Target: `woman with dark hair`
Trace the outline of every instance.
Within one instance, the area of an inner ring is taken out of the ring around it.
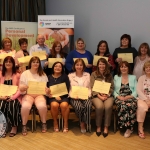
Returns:
[[[85,72],[91,73],[92,71],[93,55],[87,50],[85,50],[86,45],[84,40],[82,38],[78,38],[75,43],[75,45],[76,49],[71,51],[68,55],[66,59],[66,67],[69,73],[74,71],[72,69],[74,62],[74,58],[87,58],[88,64],[86,64]]]
[[[131,75],[130,65],[127,61],[124,61],[120,62],[118,70],[118,75],[115,75],[114,80],[114,92],[115,102],[117,106],[118,110],[118,124],[120,128],[125,128],[126,130],[125,134],[124,132],[124,137],[130,137],[131,133],[133,132],[133,128],[135,121],[136,123],[136,118],[137,100],[136,101],[137,95],[136,88],[137,82],[136,77],[135,75]]]
[[[27,129],[26,125],[27,123],[30,110],[33,104],[33,102],[38,110],[42,124],[42,133],[45,133],[47,130],[46,120],[47,110],[46,100],[44,96],[45,95],[30,94],[26,94],[28,87],[28,82],[31,81],[39,82],[43,82],[47,83],[48,81],[48,79],[46,75],[43,71],[41,65],[40,60],[39,58],[35,56],[36,57],[32,57],[29,63],[29,70],[24,71],[21,75],[20,82],[20,90],[22,94],[24,94],[24,96],[22,98],[21,114],[22,118],[22,125],[23,125],[22,129],[22,133],[24,136],[27,135]],[[45,88],[45,92],[48,93],[48,88]]]
[[[0,96],[0,109],[4,114],[7,119],[11,125],[11,130],[9,136],[11,137],[15,136],[17,132],[17,128],[20,122],[21,122],[20,107],[21,107],[20,103],[18,99],[20,95],[20,93],[18,90],[14,95],[10,96]],[[8,56],[4,59],[3,64],[3,68],[1,73],[0,71],[0,84],[13,85],[18,86],[19,84],[20,74],[19,74],[16,72],[15,63],[14,59],[10,56]],[[3,136],[4,137],[6,136],[6,132]]]
[[[96,135],[99,136],[101,135],[101,128],[103,115],[105,112],[104,119],[104,130],[103,135],[105,138],[108,134],[108,127],[110,126],[111,118],[112,109],[114,101],[113,96],[112,97],[114,87],[113,78],[110,72],[109,65],[106,60],[107,59],[101,58],[100,58],[97,63],[97,70],[91,74],[91,88],[93,88],[95,80],[111,83],[110,89],[108,94],[101,93],[93,91],[92,94],[92,102],[95,108],[96,116],[96,127],[97,125]]]
[[[58,116],[59,108],[61,109],[61,113],[63,117],[64,121],[64,126],[63,131],[64,133],[68,132],[68,124],[69,108],[69,103],[68,94],[60,96],[56,97],[53,97],[53,95],[50,95],[48,101],[49,105],[50,103],[51,112],[54,122],[54,130],[55,132],[59,132],[58,124],[57,120]],[[67,90],[69,93],[70,84],[68,76],[64,73],[64,71],[63,64],[60,62],[55,62],[52,67],[52,73],[49,77],[48,75],[48,87],[59,84],[64,83],[66,84]]]
[[[20,72],[26,71],[25,70],[29,67],[25,67],[21,65],[23,64],[19,63],[18,58],[25,57],[23,56],[28,56],[29,54],[27,50],[28,44],[28,39],[24,38],[20,38],[18,41],[20,46],[20,50],[16,52],[18,53],[15,54],[15,62],[17,67],[19,67]]]
[[[104,57],[108,57],[108,62],[110,66],[110,70],[113,71],[115,69],[115,65],[113,57],[110,53],[109,50],[108,43],[106,41],[102,40],[98,43],[97,48],[97,52],[94,54],[96,55]],[[96,66],[93,66],[93,71],[96,71]]]
[[[90,99],[91,95],[90,78],[90,74],[84,71],[86,67],[84,62],[83,59],[79,58],[75,60],[73,67],[74,72],[68,75],[69,76],[70,84],[70,93],[69,91],[70,102],[72,106],[75,110],[75,112],[80,121],[81,132],[84,133],[86,132],[85,124],[87,124],[89,125],[90,120],[91,106],[92,104]],[[77,97],[72,97],[72,86],[76,86],[88,88],[88,99],[80,99]]]
[[[143,67],[145,62],[149,61],[150,59],[150,49],[148,43],[142,43],[139,48],[138,53],[138,55],[135,59],[134,64],[134,68],[133,73],[137,78],[137,79],[144,74]]]
[[[114,53],[113,54],[114,59],[116,64],[116,68],[118,68],[118,64],[122,61],[123,61],[121,57],[120,59],[118,56],[118,54],[125,53],[131,53],[133,58],[133,63],[130,63],[131,69],[131,70],[133,73],[134,63],[135,58],[138,54],[137,50],[133,47],[131,47],[131,36],[127,34],[123,34],[120,39],[120,47],[115,49]],[[117,74],[117,70],[115,68],[115,74]]]
[[[51,54],[47,57],[50,58],[62,58],[63,59],[62,64],[65,65],[66,57],[67,57],[67,53],[64,53],[63,50],[61,43],[59,41],[55,41],[53,44],[51,51]],[[47,68],[48,64],[48,62],[45,62],[44,71],[47,75],[47,76],[51,74],[52,70],[51,68]],[[64,67],[63,68],[64,70]]]

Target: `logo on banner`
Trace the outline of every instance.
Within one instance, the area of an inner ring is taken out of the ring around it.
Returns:
[[[40,22],[39,24],[42,28],[44,26],[44,22]]]

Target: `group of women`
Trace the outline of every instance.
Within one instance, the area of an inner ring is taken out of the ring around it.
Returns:
[[[130,35],[125,34],[120,37],[120,47],[116,49],[112,55],[110,54],[107,41],[99,41],[95,55],[102,56],[97,62],[97,66],[93,66],[93,57],[91,53],[85,49],[85,43],[83,39],[79,38],[75,43],[76,49],[70,52],[68,55],[64,53],[60,42],[54,42],[51,53],[47,58],[63,58],[63,62],[55,62],[50,70],[48,67],[48,62],[45,62],[44,68],[42,68],[39,58],[35,56],[31,58],[29,64],[26,68],[20,63],[18,62],[18,58],[29,55],[27,49],[28,41],[24,38],[19,39],[20,49],[16,54],[15,50],[11,49],[12,43],[10,39],[8,38],[3,39],[2,44],[3,48],[0,53],[6,53],[13,52],[13,56],[7,56],[4,60],[1,66],[0,83],[10,85],[18,85],[18,90],[14,95],[10,96],[0,97],[0,110],[4,113],[12,128],[9,135],[11,137],[16,136],[18,124],[22,122],[22,134],[27,136],[27,128],[26,126],[31,107],[34,103],[38,110],[42,125],[41,130],[44,134],[47,130],[46,120],[47,110],[47,104],[50,105],[53,121],[54,131],[59,132],[57,117],[60,108],[64,121],[63,133],[68,132],[69,103],[74,108],[75,112],[79,119],[80,123],[81,132],[86,133],[86,124],[88,124],[92,106],[94,104],[96,115],[96,135],[100,136],[103,131],[103,137],[107,137],[111,120],[111,115],[114,102],[117,106],[118,114],[118,124],[120,128],[125,128],[126,130],[123,137],[129,137],[133,131],[134,123],[138,120],[138,134],[140,138],[145,138],[143,127],[144,119],[145,121],[146,112],[150,106],[150,59],[150,51],[148,43],[141,43],[138,53],[135,48],[131,47],[131,39]],[[29,81],[45,82],[48,84],[45,88],[45,95],[28,94],[27,91]],[[53,96],[49,87],[61,83],[65,83],[68,91],[68,94],[62,96],[54,97]],[[81,99],[78,97],[72,97],[72,86],[88,87],[88,99]],[[110,83],[111,85],[108,94],[93,91],[92,89],[96,80]],[[128,63],[127,61],[123,61],[122,58],[118,58],[118,53],[132,53],[133,63]],[[88,63],[86,65],[82,58],[87,58]],[[103,119],[104,117],[104,128],[102,131],[102,125]],[[108,56],[108,61],[104,58]],[[2,136],[5,137],[6,133]],[[78,58],[75,61],[74,58]]]

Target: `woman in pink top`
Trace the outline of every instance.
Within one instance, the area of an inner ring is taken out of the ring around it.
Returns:
[[[46,120],[47,110],[46,100],[44,95],[31,94],[27,94],[28,85],[29,81],[42,82],[48,83],[48,79],[46,75],[43,71],[41,66],[40,59],[37,57],[32,57],[29,63],[29,70],[24,71],[21,75],[20,80],[20,90],[24,95],[22,99],[21,113],[22,119],[22,125],[23,125],[22,129],[22,133],[24,136],[27,135],[27,130],[26,125],[27,123],[30,110],[33,104],[33,102],[38,110],[42,124],[42,131],[44,134],[47,130]],[[45,93],[48,93],[49,89],[45,87]]]
[[[69,91],[70,102],[72,106],[75,110],[75,112],[78,117],[80,121],[81,132],[84,133],[86,132],[85,125],[85,124],[90,125],[90,118],[91,106],[92,104],[90,99],[91,95],[90,77],[90,74],[85,72],[84,71],[85,67],[86,67],[84,62],[83,59],[79,58],[74,62],[73,69],[76,72],[74,72],[68,75],[69,76],[70,84],[70,93]],[[76,86],[88,88],[88,98],[86,99],[82,99],[77,97],[73,97],[72,94],[72,86]]]
[[[143,124],[145,119],[146,113],[150,107],[150,61],[148,61],[144,64],[143,69],[144,73],[145,71],[145,75],[143,75],[139,78],[137,86],[138,99],[137,108],[138,106],[137,111],[137,115],[138,129],[138,133],[140,138],[145,138],[145,135],[143,129]]]
[[[150,49],[148,44],[146,43],[142,43],[139,48],[138,52],[138,56],[135,58],[134,63],[134,68],[133,73],[137,78],[138,80],[139,78],[139,77],[143,75],[144,74],[143,67],[145,62],[149,60],[150,60]]]
[[[20,103],[18,99],[20,95],[20,92],[18,91],[13,95],[8,97],[6,92],[6,96],[0,96],[0,109],[4,114],[7,119],[11,125],[11,130],[9,136],[11,137],[15,136],[17,132],[17,128],[21,121],[20,108],[21,107]],[[14,59],[10,56],[7,56],[4,60],[3,64],[3,68],[1,72],[0,70],[0,84],[13,85],[18,86],[19,84],[20,74],[19,74],[16,72],[15,63]],[[4,137],[6,136],[6,132],[3,136]]]

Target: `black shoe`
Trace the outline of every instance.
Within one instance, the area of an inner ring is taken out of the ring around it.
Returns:
[[[104,131],[103,136],[104,138],[108,136],[108,133],[105,133]]]
[[[101,134],[101,132],[97,132],[96,130],[96,135],[99,137]]]
[[[10,132],[9,137],[13,137],[17,134],[15,133],[11,133]]]

